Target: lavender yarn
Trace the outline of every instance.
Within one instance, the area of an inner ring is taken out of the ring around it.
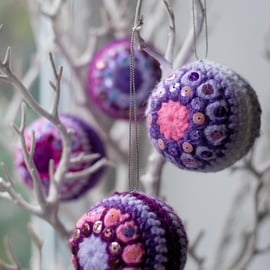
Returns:
[[[116,193],[112,196],[103,200],[92,207],[79,219],[77,223],[70,241],[72,256],[72,261],[76,270],[90,270],[94,269],[105,270],[112,270],[116,269],[127,270],[151,270],[155,269],[174,270],[183,270],[186,261],[188,241],[184,227],[180,219],[172,208],[164,202],[156,198],[148,196],[139,192],[125,192],[121,193]]]
[[[191,63],[176,70],[158,84],[153,91],[149,99],[146,111],[148,133],[153,146],[167,159],[180,168],[197,171],[212,172],[221,170],[230,166],[245,155],[249,151],[260,132],[260,121],[261,109],[255,92],[251,86],[241,77],[237,73],[222,65],[205,60]]]
[[[88,90],[90,98],[96,103],[101,110],[109,116],[113,118],[128,119],[129,115],[130,95],[129,96],[130,86],[130,38],[125,38],[123,39],[115,40],[108,43],[98,50],[90,64],[88,74]],[[135,60],[134,67],[134,76],[136,91],[137,116],[141,120],[144,116],[147,100],[155,84],[160,80],[161,72],[158,62],[146,53],[134,47],[134,56]]]
[[[62,145],[60,135],[56,127],[45,118],[39,118],[29,125],[26,129],[24,134],[27,147],[29,148],[31,144],[31,137],[32,131],[34,131],[36,144],[33,159],[39,174],[45,193],[48,194],[50,182],[49,177],[49,163],[50,159],[54,159],[54,170],[56,170],[60,161],[62,152]],[[90,125],[78,117],[68,114],[61,114],[60,118],[65,127],[73,130],[74,132],[71,138],[71,157],[75,157],[82,153],[86,154],[97,153],[101,157],[93,162],[79,162],[70,166],[69,172],[74,172],[82,170],[92,165],[101,158],[105,156],[105,150],[102,142],[98,135]],[[59,188],[60,197],[62,201],[75,199],[83,195],[99,181],[104,171],[103,167],[92,174],[88,176],[77,178],[70,180],[65,180]],[[33,185],[32,178],[28,170],[25,162],[21,145],[18,145],[15,157],[15,166],[23,182],[31,189]]]

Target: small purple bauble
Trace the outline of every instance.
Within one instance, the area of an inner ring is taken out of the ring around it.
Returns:
[[[228,167],[245,155],[250,149],[260,132],[260,121],[261,109],[255,92],[245,80],[232,70],[222,65],[205,60],[201,60],[182,67],[176,70],[157,85],[150,96],[146,113],[149,136],[154,147],[167,159],[180,168],[198,171],[209,172],[218,171]]]
[[[40,176],[45,193],[48,194],[49,186],[49,162],[52,158],[54,161],[54,169],[56,170],[60,161],[62,152],[62,145],[60,135],[56,127],[45,118],[39,118],[27,127],[24,134],[27,147],[30,148],[32,131],[34,131],[36,143],[33,159]],[[81,154],[81,153],[88,154],[96,153],[101,155],[99,159],[105,156],[105,152],[103,144],[96,132],[86,122],[79,118],[68,114],[61,114],[60,118],[64,126],[68,129],[72,129],[74,133],[72,134],[71,141],[71,157],[75,157]],[[60,187],[60,194],[61,200],[70,200],[78,198],[95,185],[101,177],[105,169],[101,168],[89,176],[64,181]],[[33,184],[31,176],[26,166],[21,145],[19,145],[16,151],[15,161],[15,165],[19,174],[24,182],[28,187],[32,188]],[[69,169],[69,172],[74,172],[81,171],[95,163],[82,161],[72,165]]]
[[[122,193],[116,193],[112,196],[103,200],[92,207],[79,219],[77,223],[70,241],[72,256],[72,262],[77,270],[119,270],[151,270],[155,269],[172,270],[182,270],[186,263],[188,242],[185,230],[180,219],[172,208],[164,202],[156,198],[148,196],[139,192],[124,192]]]
[[[91,99],[95,101],[99,108],[112,118],[128,119],[129,115],[130,95],[130,38],[126,38],[112,41],[107,44],[99,50],[97,52],[90,64],[88,75],[88,90]],[[138,119],[142,119],[145,111],[147,100],[156,83],[160,80],[161,74],[159,63],[146,53],[142,51],[139,51],[134,45],[134,76],[136,92],[137,115]]]

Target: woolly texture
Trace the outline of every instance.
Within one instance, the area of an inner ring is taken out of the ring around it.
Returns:
[[[158,114],[158,118],[157,123],[160,127],[161,133],[163,133],[166,139],[170,140],[171,139],[177,140],[181,138],[188,127],[188,112],[187,108],[179,103],[179,102],[170,101],[166,103],[163,103],[161,107],[157,113]]]
[[[24,134],[27,147],[30,149],[32,132],[34,130],[36,143],[33,159],[40,176],[44,189],[45,193],[48,194],[49,186],[49,163],[50,159],[54,159],[54,171],[58,166],[62,152],[62,145],[60,136],[56,127],[45,118],[39,118],[27,127]],[[74,131],[71,140],[71,157],[75,157],[82,153],[88,154],[95,153],[101,154],[99,159],[105,156],[105,152],[103,144],[101,140],[94,130],[85,122],[79,118],[71,115],[61,114],[60,118],[65,127]],[[89,176],[70,180],[65,180],[60,188],[60,192],[61,200],[69,200],[74,199],[82,195],[97,183],[104,171],[103,167]],[[17,170],[23,181],[28,187],[32,188],[33,185],[31,176],[26,166],[21,145],[19,145],[16,150],[15,163]],[[70,166],[69,172],[77,172],[90,166],[94,163],[86,162],[79,162]]]
[[[88,238],[86,238],[80,243],[80,247],[78,253],[78,258],[80,265],[82,265],[83,269],[87,269],[96,270],[106,269],[106,262],[108,259],[108,257],[106,249],[106,243],[103,242],[100,238],[95,236],[96,235],[92,235]]]
[[[158,84],[151,94],[146,111],[148,131],[152,144],[164,157],[179,167],[192,170],[208,172],[221,170],[231,165],[245,155],[253,144],[260,131],[260,120],[261,110],[254,90],[245,80],[232,70],[219,64],[205,60],[195,62],[179,68]]]
[[[91,270],[95,269],[104,270],[112,270],[116,269],[129,270],[151,270],[155,269],[172,270],[182,270],[185,265],[187,253],[188,240],[182,223],[180,219],[172,208],[164,202],[160,200],[138,192],[126,192],[122,193],[117,193],[92,207],[81,217],[77,223],[70,241],[72,256],[72,262],[77,270]],[[104,255],[104,246],[106,246],[106,254]],[[96,244],[98,238],[100,241]]]
[[[129,115],[130,95],[129,96],[130,88],[130,38],[121,39],[112,41],[107,44],[98,51],[91,62],[88,73],[88,88],[90,97],[99,107],[103,111],[109,116],[113,118],[117,118],[128,119]],[[146,53],[142,51],[139,51],[134,45],[134,75],[136,92],[137,116],[140,120],[144,116],[147,100],[155,84],[160,80],[161,72],[158,62]]]

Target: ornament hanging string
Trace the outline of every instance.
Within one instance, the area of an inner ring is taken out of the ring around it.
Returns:
[[[140,167],[139,160],[139,146],[138,137],[139,137],[138,133],[137,114],[136,89],[135,80],[135,66],[134,51],[135,35],[138,28],[142,23],[141,19],[138,24],[139,25],[135,25],[132,31],[130,45],[130,90],[129,97],[130,95],[129,114],[129,142],[128,165],[129,190],[130,191],[134,191],[138,190],[139,182]]]
[[[193,29],[193,41],[194,53],[195,57],[197,60],[201,60],[201,59],[198,54],[197,47],[197,38],[196,19],[196,14],[195,1],[197,0],[192,0],[192,11]],[[209,43],[208,40],[208,30],[207,11],[207,5],[206,0],[204,0],[204,6],[202,10],[203,12],[202,16],[203,16],[204,27],[205,31],[205,47],[204,58],[207,58],[208,56]]]

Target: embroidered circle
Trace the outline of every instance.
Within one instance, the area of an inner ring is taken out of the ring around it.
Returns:
[[[186,260],[188,243],[185,231],[182,222],[173,209],[167,203],[139,192],[116,193],[112,196],[105,199],[92,207],[79,219],[77,223],[70,241],[72,256],[72,262],[77,270],[85,270],[94,269],[103,270],[112,269],[139,270],[148,269],[183,270]],[[80,230],[85,227],[93,228],[89,235],[84,235]]]
[[[61,159],[62,149],[62,143],[60,135],[56,127],[45,118],[39,118],[29,125],[26,129],[24,134],[27,148],[29,150],[32,142],[32,133],[34,130],[35,136],[35,147],[33,159],[39,174],[45,193],[48,194],[49,188],[49,163],[51,159],[54,161],[54,172],[57,168]],[[71,164],[70,163],[69,172],[78,172],[92,165],[105,156],[105,151],[103,143],[98,135],[90,125],[81,119],[75,116],[67,114],[61,114],[60,119],[65,127],[73,131],[71,138],[71,158],[75,158],[82,153],[86,155],[94,153],[101,156],[93,162],[83,161]],[[59,189],[61,200],[70,200],[78,198],[84,194],[98,182],[104,172],[104,168],[101,168],[89,176],[82,177],[78,177],[74,179],[65,179]],[[25,162],[23,153],[22,146],[19,144],[16,150],[15,161],[15,165],[23,181],[29,188],[33,188],[32,178]]]
[[[180,168],[198,171],[218,171],[228,167],[245,155],[253,144],[255,139],[260,134],[260,121],[261,109],[255,92],[249,84],[239,75],[227,67],[208,61],[204,60],[192,63],[177,69],[157,85],[149,99],[146,114],[149,137],[154,147],[168,160]],[[162,96],[157,95],[157,89]]]
[[[166,139],[170,140],[171,139],[178,140],[183,137],[183,135],[185,131],[188,127],[188,109],[184,106],[179,103],[180,102],[168,101],[170,102],[166,102],[162,103],[161,109],[158,110],[157,115],[158,115],[157,124],[159,125],[161,134],[163,134],[164,135]]]
[[[90,64],[88,74],[88,91],[90,99],[94,101],[102,111],[112,118],[128,119],[129,115],[129,111],[130,99],[129,95],[130,89],[130,38],[123,38],[125,39],[113,40],[106,44],[96,52]],[[150,92],[156,83],[160,80],[161,72],[158,62],[148,54],[134,47],[134,78],[136,90],[136,103],[138,108],[137,113],[137,119],[142,119],[146,105],[146,101],[149,96]],[[163,94],[160,91],[160,96]]]

